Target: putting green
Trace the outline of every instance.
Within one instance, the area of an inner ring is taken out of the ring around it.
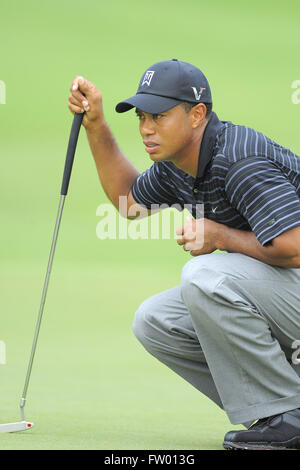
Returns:
[[[84,9],[78,0],[53,1],[48,3],[30,0],[23,4],[3,0],[1,4],[0,37],[2,47],[0,77],[6,86],[6,104],[0,104],[1,134],[1,193],[0,340],[6,345],[6,364],[0,364],[1,391],[0,420],[4,423],[19,420],[19,401],[23,387],[55,220],[66,148],[72,117],[67,108],[68,89],[74,76],[80,74],[92,80],[103,92],[106,117],[122,149],[141,172],[151,164],[140,139],[135,114],[117,115],[113,109],[117,102],[135,93],[141,74],[152,63],[174,57],[191,62],[203,69],[211,84],[215,109],[220,118],[254,127],[299,154],[300,150],[298,127],[300,106],[292,103],[292,82],[300,79],[297,59],[299,47],[298,21],[300,8],[298,2],[252,2],[245,6],[234,1],[205,3],[194,0],[179,1],[155,0],[150,3],[91,0]],[[82,128],[63,217],[41,331],[25,409],[27,419],[36,422],[32,430],[17,434],[0,434],[0,449],[222,449],[223,436],[228,430],[240,428],[230,424],[225,414],[196,390],[145,352],[130,330],[134,312],[145,298],[179,284],[182,266],[191,258],[172,240],[99,240],[96,235],[97,206],[109,202],[98,182],[95,166]]]

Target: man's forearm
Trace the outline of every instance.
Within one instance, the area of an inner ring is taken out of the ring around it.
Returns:
[[[296,244],[284,243],[285,233],[281,236],[264,246],[259,243],[254,233],[231,228],[220,224],[217,246],[221,251],[225,251],[244,254],[250,256],[268,264],[278,266],[289,268],[300,268],[300,256]]]
[[[124,155],[119,148],[107,124],[104,122],[92,128],[86,129],[87,136],[89,143],[95,162],[100,181],[106,194],[117,209],[119,205],[119,196],[123,195],[127,195],[135,179],[139,176],[139,172],[129,160]]]
[[[81,76],[76,76],[70,88],[71,94],[69,97],[68,107],[72,113],[80,113],[85,112],[83,118],[82,123],[86,130],[89,143],[96,165],[100,181],[106,194],[117,209],[119,209],[119,196],[127,196],[133,183],[139,174],[138,170],[133,165],[121,152],[104,118],[102,103],[102,94],[93,83]]]

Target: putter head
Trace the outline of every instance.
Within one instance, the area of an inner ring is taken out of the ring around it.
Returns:
[[[20,421],[20,422],[1,424],[0,425],[0,433],[9,433],[23,431],[30,429],[34,426],[34,423],[26,421]]]

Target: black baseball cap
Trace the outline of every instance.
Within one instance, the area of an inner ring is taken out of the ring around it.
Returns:
[[[147,69],[141,78],[136,95],[133,96],[117,104],[115,109],[119,113],[125,112],[135,107],[149,114],[155,114],[163,112],[183,102],[198,103],[212,103],[211,91],[207,79],[200,69],[188,63],[180,61],[176,59],[156,63]]]

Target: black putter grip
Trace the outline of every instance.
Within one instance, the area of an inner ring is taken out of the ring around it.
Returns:
[[[61,190],[61,195],[66,195],[68,191],[68,188],[72,169],[74,158],[76,148],[79,134],[82,121],[84,113],[79,114],[75,113],[74,116],[70,134],[68,146],[67,151],[62,183]]]

